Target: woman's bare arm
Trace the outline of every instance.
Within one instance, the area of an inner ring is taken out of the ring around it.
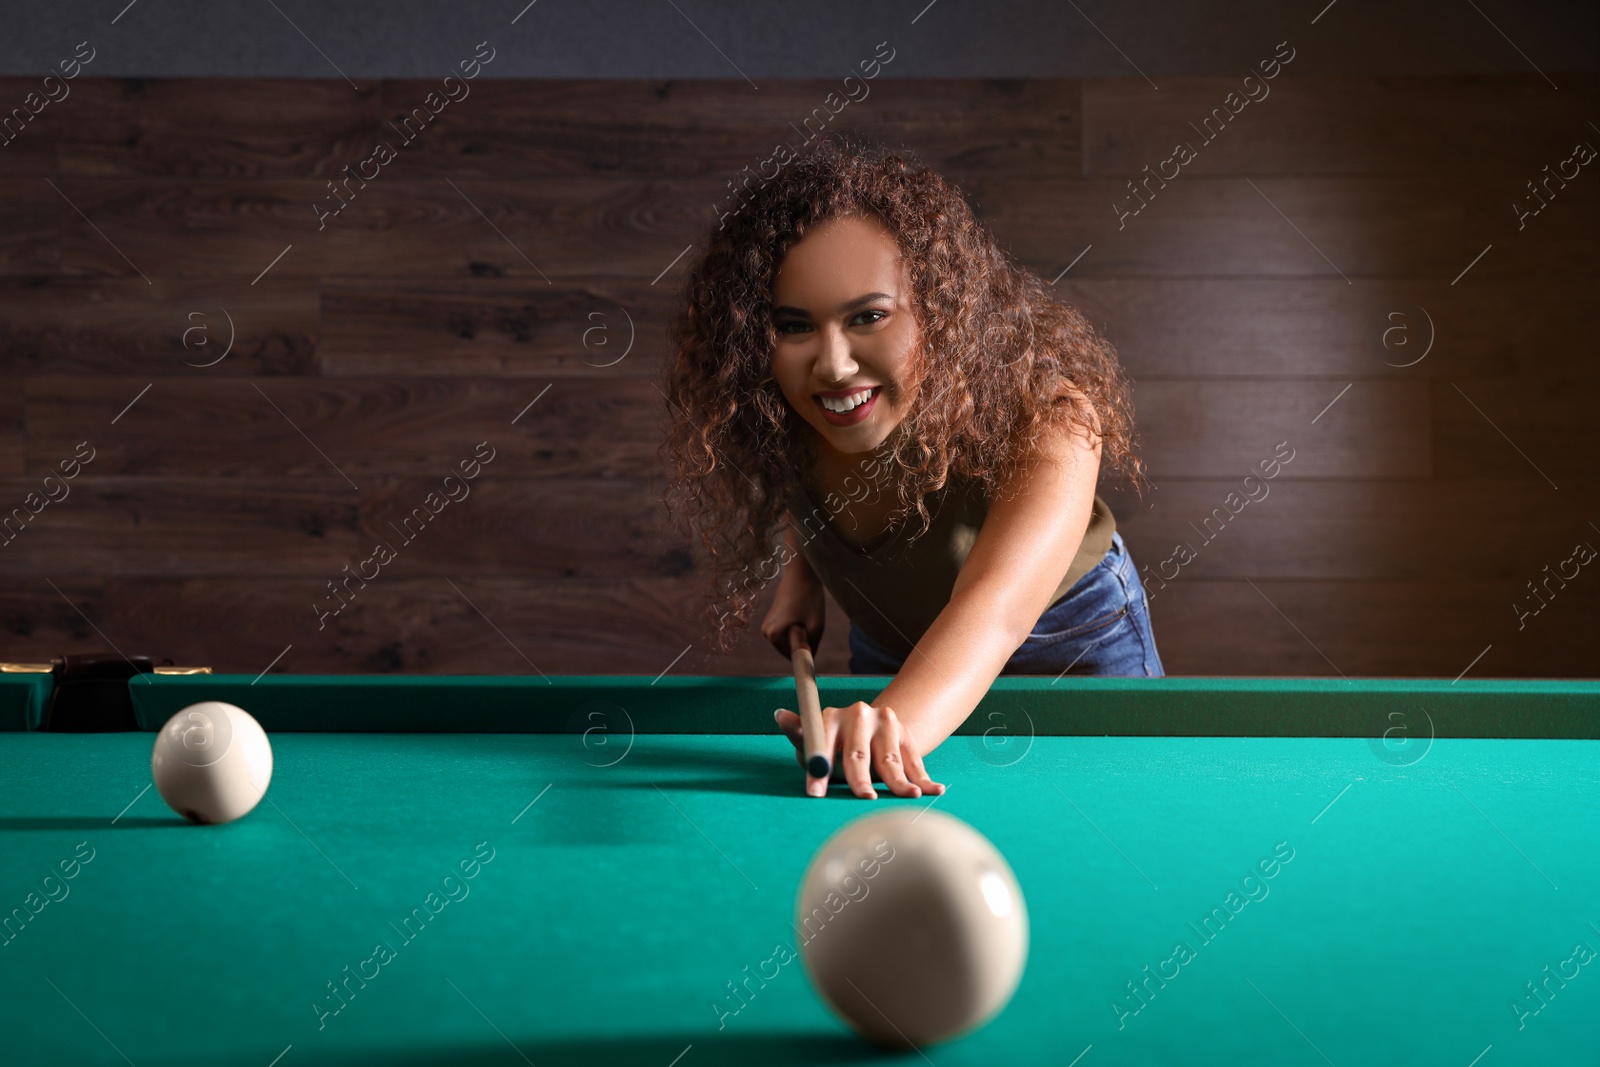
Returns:
[[[918,642],[893,681],[871,703],[891,707],[924,755],[950,736],[974,710],[1008,660],[1031,631],[1078,552],[1091,515],[1099,465],[1100,441],[1096,434],[1064,426],[1055,431],[1028,463],[1024,464],[996,497],[957,579],[949,602]]]

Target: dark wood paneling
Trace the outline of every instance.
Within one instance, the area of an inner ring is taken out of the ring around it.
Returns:
[[[326,374],[536,377],[598,376],[660,379],[667,350],[666,326],[679,297],[675,286],[622,279],[563,280],[555,286],[492,278],[445,287],[430,285],[329,284],[323,289],[321,363]]]
[[[30,94],[37,94],[36,100],[47,100],[50,94],[61,98],[62,90],[55,81],[46,88],[43,76],[35,77],[0,77],[0,119],[5,121],[0,128],[0,178],[50,175],[57,172],[56,144],[47,131],[72,98],[69,82],[66,97],[45,103],[36,114],[25,103]]]
[[[81,279],[42,277],[0,279],[0,305],[7,309],[0,321],[0,374],[79,373],[118,375],[225,377],[315,373],[319,328],[317,286],[306,282],[251,287],[210,281],[125,278]]]
[[[1250,578],[1341,580],[1529,580],[1570,553],[1575,540],[1588,536],[1600,550],[1600,530],[1589,529],[1584,518],[1587,503],[1600,496],[1600,481],[1564,484],[1560,497],[1541,481],[1472,479],[1312,480],[1293,476],[1298,457],[1275,480],[1165,479],[1141,500],[1127,492],[1103,492],[1150,590],[1197,581]]]
[[[1432,383],[1433,445],[1438,474],[1445,477],[1493,476],[1517,479],[1565,492],[1569,481],[1594,478],[1600,467],[1600,382],[1592,377],[1570,379],[1551,376],[1462,380]],[[1592,340],[1588,349],[1592,360],[1595,352]]]
[[[1575,182],[1520,234],[1510,206],[1516,192],[1510,181],[1467,175],[1441,175],[1430,181],[1413,178],[1265,178],[1255,181],[1182,175],[1157,191],[1138,215],[1122,219],[1118,212],[1140,207],[1124,180],[1102,179],[1043,182],[984,177],[969,184],[982,216],[1012,253],[1047,280],[1054,279],[1090,246],[1071,271],[1073,276],[1383,277],[1456,279],[1488,245],[1495,245],[1470,271],[1473,278],[1600,276],[1600,182]]]
[[[1156,380],[1135,382],[1136,425],[1143,440],[1142,453],[1156,482],[1164,476],[1242,476],[1258,469],[1260,461],[1273,459],[1277,445],[1287,442],[1293,456],[1286,469],[1292,477],[1424,476],[1431,471],[1427,383],[1419,382],[1361,380],[1353,384],[1334,380]]]
[[[13,387],[0,390],[0,474],[20,474],[24,469],[25,434],[23,396],[20,389]]]
[[[647,477],[657,470],[667,404],[653,381],[633,379],[564,379],[541,384],[535,379],[515,390],[486,379],[165,379],[150,389],[114,427],[109,423],[148,382],[133,379],[51,377],[29,379],[29,462],[48,467],[96,428],[97,473],[183,475],[343,474],[354,481],[373,474],[446,473],[478,443],[487,440],[504,456],[502,468],[522,477]],[[1429,473],[1431,452],[1427,383],[1360,381],[1339,397],[1345,383],[1311,380],[1162,380],[1136,383],[1135,400],[1145,456],[1155,476],[1221,476],[1248,473],[1285,441],[1295,450],[1294,476],[1413,476]]]
[[[953,177],[984,173],[1071,175],[1079,170],[1079,84],[1071,80],[967,80],[879,78],[851,87],[857,99],[831,114],[823,101],[840,88],[842,80],[772,81],[758,91],[715,81],[552,81],[476,80],[466,98],[449,104],[424,128],[414,120],[410,141],[387,125],[419,104],[437,81],[391,81],[383,83],[383,136],[400,157],[394,164],[411,177],[521,178],[532,175],[714,176],[721,200],[728,180],[757,173],[781,142],[799,150],[818,131],[841,132],[912,150],[933,167]],[[1008,116],[1004,124],[993,121],[997,111]]]
[[[1456,677],[1471,666],[1469,677],[1595,677],[1595,621],[1600,604],[1596,591],[1571,588],[1519,631],[1513,601],[1528,594],[1510,582],[1413,582],[1340,580],[1323,582],[1241,581],[1200,581],[1176,584],[1151,600],[1151,617],[1163,664],[1169,674],[1234,675]]]
[[[10,662],[45,662],[66,652],[115,651],[102,634],[108,624],[106,592],[102,581],[35,572],[0,583],[0,658]]]
[[[716,189],[710,180],[549,179],[445,182],[401,180],[380,174],[320,229],[313,203],[339,204],[313,181],[64,180],[63,189],[145,275],[236,277],[246,285],[292,244],[269,276],[276,279],[326,276],[461,279],[492,272],[543,283],[555,276],[625,276],[654,279],[709,228]],[[1596,183],[1574,183],[1519,234],[1506,181],[1456,176],[1425,182],[1409,178],[1264,178],[1258,182],[1185,176],[1169,183],[1138,215],[1119,221],[1117,205],[1138,205],[1122,183],[1104,178],[1060,183],[1031,178],[985,177],[967,183],[979,212],[1016,256],[1050,280],[1092,245],[1073,269],[1076,277],[1210,275],[1312,277],[1392,276],[1454,280],[1489,245],[1496,246],[1471,269],[1473,278],[1600,276]],[[61,262],[68,273],[121,276],[135,272],[81,217],[63,222]]]
[[[99,452],[89,471],[0,555],[5,655],[18,660],[117,647],[257,672],[293,644],[275,671],[532,672],[523,655],[557,672],[787,674],[790,665],[753,633],[733,656],[707,657],[693,624],[703,581],[679,532],[665,530],[658,485],[667,329],[688,262],[745,166],[755,169],[834,83],[532,82],[481,79],[320,228],[311,204],[332,201],[326,179],[367,154],[389,116],[432,88],[428,82],[211,81],[80,79],[0,156],[0,369],[0,492],[15,504],[85,438]],[[1491,644],[1473,675],[1594,674],[1600,592],[1578,579],[1521,631],[1509,605],[1584,532],[1597,483],[1594,429],[1600,189],[1581,174],[1520,231],[1510,205],[1585,132],[1597,99],[1593,79],[1508,77],[1301,78],[1291,69],[1136,216],[1117,223],[1129,178],[1225,93],[1231,79],[1073,81],[878,80],[829,127],[906,147],[959,184],[1008,248],[1103,328],[1133,376],[1143,453],[1157,487],[1142,500],[1103,484],[1137,563],[1158,566],[1182,537],[1199,551],[1151,602],[1168,671],[1204,674],[1335,674],[1309,638],[1347,674],[1455,675]],[[314,610],[328,586],[484,439],[497,458],[322,631]],[[1208,544],[1190,529],[1283,440],[1297,451],[1278,479]],[[225,308],[239,334],[227,360],[199,369],[219,348],[183,347],[195,311],[215,344]],[[818,669],[846,672],[848,621],[832,601]],[[98,633],[43,580],[54,579],[106,633]]]
[[[110,421],[140,393],[149,379],[49,377],[28,379],[29,462],[49,467],[88,436],[97,450],[96,474],[221,476],[247,478],[291,475],[338,479],[339,471],[359,488],[368,476],[382,473],[443,478],[485,440],[497,451],[490,470],[497,476],[569,478],[646,477],[658,469],[666,403],[655,383],[636,379],[567,379],[551,383],[531,380],[511,386],[493,379],[327,379],[323,378],[223,379],[165,379],[156,383],[113,427]]]
[[[1474,281],[1470,276],[1453,287],[1445,280],[1344,281],[1340,279],[1062,279],[1055,287],[1060,298],[1078,306],[1115,345],[1120,359],[1133,377],[1230,377],[1287,378],[1345,376],[1397,380],[1525,375],[1600,376],[1593,338],[1600,334],[1600,307],[1593,278]]]
[[[1398,380],[1503,374],[1600,376],[1590,343],[1600,328],[1600,304],[1590,298],[1596,283],[1587,277],[1462,283],[1408,279],[1348,285],[1340,279],[1087,279],[1066,278],[1055,287],[1059,297],[1079,306],[1114,345],[1133,377],[1318,378],[1340,375]],[[662,283],[601,278],[563,282],[555,288],[489,277],[447,287],[350,282],[326,284],[322,294],[320,365],[327,374],[549,376],[595,375],[656,378],[668,348],[665,324],[676,309],[677,290]],[[629,335],[630,319],[635,343],[620,363]]]
[[[169,478],[121,478],[100,476],[98,457],[68,484],[68,495],[44,506],[0,553],[0,573],[16,576],[67,573],[82,575],[169,575],[226,574],[243,570],[252,574],[315,576],[317,586],[337,575],[340,567],[368,547],[359,533],[358,495],[338,480],[258,476],[247,482]],[[0,500],[18,503],[41,483],[31,478],[0,478]]]
[[[698,616],[700,593],[693,582],[673,579],[559,580],[501,577],[439,578],[374,581],[334,617],[318,614],[323,601],[307,585],[247,578],[119,579],[110,583],[111,616],[106,631],[126,650],[140,649],[233,672],[257,673],[292,645],[273,669],[275,673],[344,672],[502,674],[657,674],[670,668],[672,674],[789,674],[791,666],[753,630],[732,654],[712,654],[707,641],[684,621]],[[816,661],[823,673],[848,673],[844,628],[837,612]]]
[[[653,279],[712,224],[713,179],[654,181],[643,179],[414,180],[381,173],[363,188],[352,181],[345,206],[317,179],[63,179],[62,187],[146,275],[230,279],[247,286],[272,265],[261,285],[291,279],[352,277],[466,280],[489,273],[547,286],[555,276],[618,276]],[[61,261],[66,274],[132,276],[133,268],[81,219],[65,224]],[[340,212],[321,220],[312,205]]]
[[[26,143],[36,149],[46,150],[54,164],[47,173],[57,175],[71,172],[71,168],[61,168],[61,160],[72,152],[61,148],[65,144],[131,147],[137,143],[141,130],[138,100],[139,79],[89,77],[90,65],[75,79],[64,81],[68,94],[64,99],[50,104],[36,117],[14,147]],[[11,78],[2,80],[7,93],[19,100],[29,89],[43,83],[41,78]],[[217,99],[220,90],[232,82],[190,82],[200,97]],[[190,129],[191,137],[205,136],[206,132]],[[241,134],[241,139],[248,140],[247,130]]]
[[[34,178],[0,178],[0,275],[35,275],[59,270],[61,261],[61,220],[64,212],[73,211],[44,177]]]
[[[342,80],[268,79],[79,79],[77,91],[87,98],[56,131],[63,174],[128,177],[155,175],[226,177],[334,176],[344,164],[363,158],[372,148],[379,121],[378,89],[372,82],[358,91]],[[92,109],[101,115],[93,122],[80,121],[79,112]]]
[[[610,582],[493,578],[455,580],[456,590],[443,578],[374,583],[320,631],[312,597],[284,581],[221,577],[186,579],[131,578],[112,580],[105,591],[56,581],[126,653],[168,656],[230,672],[259,673],[290,645],[274,672],[528,673],[656,674],[671,665],[672,673],[784,675],[787,665],[753,630],[731,655],[713,656],[704,640],[677,639],[699,606],[693,584],[664,578]],[[1593,620],[1600,598],[1574,584],[1519,630],[1512,604],[1519,592],[1510,582],[1196,581],[1156,594],[1150,608],[1165,668],[1173,674],[1456,677],[1471,666],[1469,677],[1593,677]],[[0,601],[11,655],[17,658],[106,649],[106,643],[47,585],[43,595],[15,591]],[[818,653],[819,672],[848,673],[847,621],[830,600],[828,629]]]
[[[1576,141],[1590,139],[1589,121],[1600,103],[1593,74],[1551,72],[1559,91],[1538,74],[1359,77],[1303,76],[1290,64],[1274,79],[1263,81],[1257,72],[1250,88],[1258,99],[1246,103],[1244,76],[1164,79],[1158,91],[1142,78],[1096,79],[1084,82],[1085,175],[1138,175],[1172,156],[1177,145],[1188,144],[1197,155],[1183,170],[1196,175],[1336,175],[1408,174],[1429,177],[1465,171],[1500,171],[1533,179],[1544,165],[1567,157]],[[1202,124],[1215,107],[1222,110],[1207,129]],[[1223,103],[1233,91],[1236,116]]]
[[[659,499],[648,482],[632,480],[526,479],[503,475],[490,464],[471,484],[458,480],[444,488],[441,479],[376,479],[364,489],[362,507],[363,557],[371,556],[380,542],[398,557],[392,565],[403,575],[519,574],[534,577],[622,578],[627,577],[676,577],[692,573],[694,566],[688,543],[666,530]],[[431,509],[426,497],[436,492]]]
[[[758,94],[718,81],[530,81],[481,78],[424,125],[413,120],[410,138],[396,126],[440,82],[424,80],[371,83],[356,92],[340,80],[229,79],[225,82],[172,79],[83,79],[76,81],[73,97],[34,123],[42,163],[53,160],[59,143],[61,172],[74,175],[307,176],[333,177],[388,143],[405,177],[520,178],[532,175],[715,176],[720,183],[759,166],[781,141],[799,149],[818,128],[903,146],[950,175],[985,173],[1059,174],[1079,171],[1079,89],[1076,81],[880,79],[864,83],[866,94],[830,116],[823,102],[841,83],[828,80],[772,81]],[[803,126],[818,107],[829,121]],[[27,90],[27,79],[5,79],[15,83],[18,100]],[[1003,127],[991,118],[998,109],[1011,118]]]

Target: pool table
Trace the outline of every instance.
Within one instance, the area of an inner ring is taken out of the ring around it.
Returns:
[[[938,799],[805,798],[792,748],[771,723],[774,706],[795,707],[793,680],[780,677],[139,676],[128,682],[139,731],[70,734],[40,730],[48,681],[0,675],[0,1062],[22,1064],[633,1064],[669,1067],[816,1063],[1049,1064],[1499,1065],[1600,1063],[1600,681],[1000,677],[966,725],[927,759],[948,792]],[[813,850],[842,823],[890,805],[932,805],[977,827],[1009,858],[1030,910],[1031,952],[1015,998],[989,1025],[960,1040],[892,1057],[861,1043],[818,999],[795,952],[795,891]],[[247,708],[270,733],[276,764],[267,799],[237,823],[187,825],[149,788],[152,733],[179,708],[210,698]],[[886,677],[820,677],[824,706],[874,698]]]

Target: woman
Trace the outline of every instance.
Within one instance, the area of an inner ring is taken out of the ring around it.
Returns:
[[[714,233],[686,281],[684,309],[674,324],[667,449],[676,467],[666,503],[675,519],[687,519],[709,553],[717,588],[709,606],[721,649],[748,620],[754,592],[784,566],[762,633],[787,659],[790,625],[802,625],[813,648],[823,635],[825,588],[850,615],[851,670],[896,675],[874,702],[824,709],[825,746],[858,796],[872,797],[875,773],[900,797],[944,790],[928,776],[922,759],[961,724],[1001,672],[1161,675],[1142,585],[1109,510],[1095,492],[1101,457],[1138,484],[1128,387],[1113,350],[1076,309],[1057,301],[1038,277],[1012,263],[953,186],[932,171],[893,155],[827,139],[748,195]],[[803,754],[799,716],[780,709],[777,722]],[[807,793],[824,795],[827,781],[807,778]],[[781,522],[784,542],[774,554],[770,539]]]

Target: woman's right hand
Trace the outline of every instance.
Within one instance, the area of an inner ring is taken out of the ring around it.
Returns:
[[[799,563],[798,558],[786,566],[772,605],[761,625],[761,633],[787,661],[792,655],[789,636],[790,626],[798,624],[804,628],[809,645],[814,650],[818,647],[823,633],[825,617],[825,598],[822,583],[809,572],[802,574],[795,564]]]

